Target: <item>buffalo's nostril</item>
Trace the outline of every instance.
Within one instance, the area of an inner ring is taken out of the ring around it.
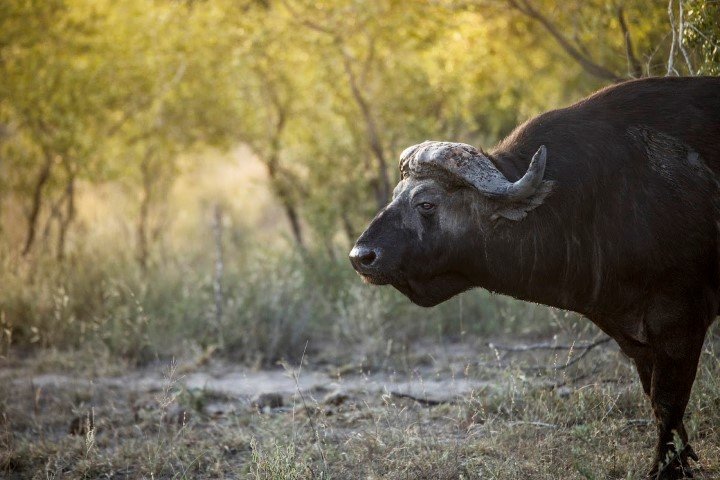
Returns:
[[[361,263],[365,266],[369,266],[373,263],[377,256],[375,252],[371,250],[362,255],[359,259]]]
[[[350,253],[350,259],[353,265],[356,269],[361,268],[366,268],[371,266],[376,260],[378,256],[377,252],[373,249],[366,247],[359,246],[355,246]]]

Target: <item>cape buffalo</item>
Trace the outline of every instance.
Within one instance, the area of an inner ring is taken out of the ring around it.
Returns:
[[[634,362],[657,419],[658,438],[651,478],[675,479],[691,473],[687,459],[698,460],[688,442],[683,420],[705,335],[719,310],[720,288],[720,78],[645,78],[608,87],[569,107],[543,113],[520,126],[488,153],[462,143],[427,141],[406,149],[400,156],[401,179],[389,204],[379,212],[349,254],[354,267],[367,283],[394,286],[416,304],[431,307],[473,286],[584,314],[612,337]],[[673,444],[675,433],[682,441],[682,451]]]

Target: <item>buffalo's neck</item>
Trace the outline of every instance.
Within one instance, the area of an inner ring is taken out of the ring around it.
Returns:
[[[475,277],[479,286],[488,290],[524,300],[575,311],[580,311],[588,294],[588,286],[571,281],[573,277],[577,278],[577,270],[584,267],[568,264],[556,245],[552,245],[552,240],[547,236],[542,234],[543,230],[530,231],[513,224],[512,228],[506,228],[501,232],[500,226],[488,235],[482,234],[483,242],[477,249],[480,253]],[[499,220],[499,222],[511,222],[508,220]]]
[[[603,264],[604,247],[596,242],[597,235],[589,229],[573,229],[568,219],[589,214],[579,205],[568,205],[568,193],[558,189],[549,196],[542,205],[528,213],[526,217],[520,220],[499,219],[487,226],[477,236],[479,243],[476,247],[479,253],[476,271],[479,286],[495,292],[530,301],[587,314],[591,313],[607,286],[603,281]],[[521,177],[529,161],[518,155],[505,154],[493,156],[492,160],[504,174],[511,180]]]

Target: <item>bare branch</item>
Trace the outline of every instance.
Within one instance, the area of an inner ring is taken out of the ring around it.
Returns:
[[[460,1],[454,1],[448,4],[447,2],[439,0],[432,0],[429,4],[444,8],[450,11],[469,11],[478,10],[479,8],[486,9],[497,8],[497,2],[491,1],[476,0]]]
[[[686,28],[690,28],[691,29],[704,40],[711,45],[720,50],[720,43],[715,42],[712,38],[709,37],[695,26],[696,25],[690,24],[686,25]]]
[[[336,39],[337,35],[335,31],[309,19],[300,16],[299,12],[286,0],[282,0],[282,3],[292,15],[294,19],[304,26],[311,29],[316,31],[322,33],[329,35]]]
[[[656,71],[660,68],[666,64],[662,62],[653,63],[655,57],[667,38],[671,34],[668,32],[656,43],[655,47],[650,54],[645,56],[644,73],[649,76],[652,75],[652,72]]]
[[[221,204],[215,203],[213,210],[213,220],[212,225],[213,235],[215,242],[215,262],[213,276],[213,282],[215,325],[217,332],[218,347],[222,350],[225,346],[223,331],[223,306],[224,302],[223,293],[224,259],[223,236],[223,214]]]
[[[508,4],[513,8],[517,9],[518,10],[524,14],[529,16],[533,16],[532,12],[525,8],[524,6],[525,2],[522,3],[522,4],[515,0],[508,0]]]
[[[380,137],[377,125],[369,104],[360,88],[354,71],[352,67],[351,59],[350,55],[342,44],[338,44],[338,48],[341,54],[344,68],[347,76],[352,95],[360,109],[364,119],[368,137],[369,146],[378,164],[378,169],[380,185],[377,201],[380,207],[384,206],[387,202],[389,198],[391,189],[388,176],[384,150]]]
[[[563,36],[555,25],[545,16],[532,6],[528,0],[507,0],[509,5],[541,24],[553,37],[564,50],[570,56],[588,73],[604,80],[619,81],[622,77],[592,60],[587,56],[582,54],[579,48],[573,45]]]
[[[583,344],[572,344],[568,345],[562,344],[555,344],[548,342],[541,343],[538,343],[526,345],[515,345],[511,346],[499,345],[492,343],[487,344],[491,349],[510,352],[522,352],[538,350],[549,350],[553,351],[560,350],[571,350],[578,349],[583,350],[588,348],[592,348],[598,344],[598,342],[594,342]],[[609,338],[599,340],[603,343],[609,341]]]
[[[67,160],[63,162],[66,171],[67,177],[65,192],[62,198],[66,206],[65,213],[59,216],[58,233],[56,256],[59,262],[64,259],[66,238],[70,227],[75,217],[76,212],[75,203],[75,186],[77,173],[77,169]]]
[[[675,47],[677,42],[676,35],[675,21],[674,17],[673,6],[674,0],[670,0],[668,4],[668,16],[669,18],[672,36],[670,53],[669,54],[667,64],[667,69],[666,76],[670,76],[672,72],[676,75],[680,75],[674,67],[674,59],[676,54]]]
[[[530,370],[537,370],[541,371],[546,370],[552,370],[556,371],[563,370],[578,362],[584,358],[588,353],[596,347],[610,342],[611,338],[610,337],[606,337],[602,339],[585,346],[582,353],[573,359],[561,365],[545,366],[535,367]]]
[[[151,107],[156,102],[163,102],[165,98],[182,79],[187,68],[186,60],[182,60],[172,78],[161,86],[157,95],[147,95],[130,107],[123,110],[119,118],[107,127],[104,133],[98,137],[113,137],[128,121],[132,120]],[[98,147],[102,144],[97,141],[96,146]]]
[[[548,423],[539,421],[513,421],[508,423],[509,426],[527,425],[532,426],[554,429],[559,428],[558,425]]]
[[[299,394],[304,409],[307,415],[309,425],[315,437],[315,442],[323,462],[326,472],[327,470],[327,460],[322,445],[322,440],[315,425],[312,411],[309,409],[302,391],[299,384],[299,378],[304,360],[307,347],[309,340],[307,340],[300,361],[300,365],[297,371],[286,368],[292,372],[292,377],[295,381],[297,393]]]
[[[368,76],[375,58],[376,48],[376,36],[374,35],[368,34],[368,52],[364,60],[360,75],[360,80],[363,84],[366,83]]]
[[[634,78],[638,78],[642,76],[642,66],[635,54],[631,37],[626,21],[623,7],[619,6],[617,10],[617,15],[620,27],[622,31],[625,42],[626,51],[626,55],[631,74]]]
[[[571,351],[570,354],[576,350],[583,350],[578,356],[561,365],[545,365],[539,366],[523,367],[522,370],[530,372],[540,372],[552,370],[557,371],[564,370],[580,361],[594,349],[599,346],[608,343],[612,340],[611,337],[605,337],[588,344],[584,344],[580,346],[571,346],[569,349],[564,346],[550,347],[546,344],[539,344],[527,346],[509,347],[503,347],[504,350],[510,352],[519,352],[543,349],[555,350],[566,349]],[[477,365],[489,368],[507,368],[509,365],[501,363],[480,363]],[[490,344],[489,346],[497,350],[502,350],[497,346]]]
[[[695,75],[691,60],[685,48],[684,43],[684,30],[685,28],[684,19],[683,0],[679,0],[678,5],[679,3],[678,36],[678,46],[681,52],[686,63],[689,75],[693,76]]]
[[[22,256],[27,256],[31,250],[35,239],[39,216],[42,205],[44,188],[50,178],[54,158],[50,152],[45,151],[44,162],[41,168],[34,186],[30,211],[27,220],[27,224],[26,237],[22,251]]]
[[[442,404],[451,404],[456,402],[449,400],[442,400],[430,399],[416,396],[406,393],[391,391],[390,394],[392,397],[399,398],[405,398],[409,399],[426,406],[436,406]]]

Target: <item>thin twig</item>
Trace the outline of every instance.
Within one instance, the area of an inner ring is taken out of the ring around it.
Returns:
[[[555,344],[548,342],[525,345],[511,345],[513,346],[498,345],[493,343],[489,343],[488,346],[493,349],[510,352],[521,352],[537,350],[565,350],[580,349],[593,348],[597,342],[595,342],[584,344],[573,344],[569,345],[561,344]],[[609,340],[609,336],[607,338],[599,340],[604,342]]]
[[[625,18],[623,6],[619,6],[617,10],[617,15],[620,27],[624,38],[626,49],[626,55],[629,69],[631,72],[631,76],[638,78],[642,76],[642,66],[636,55],[635,56],[631,35]]]
[[[304,359],[309,340],[307,340],[301,358],[300,365],[296,373],[293,369],[292,374],[293,378],[296,384],[296,388],[299,395],[308,419],[309,424],[316,439],[316,444],[324,465],[325,471],[329,470],[328,469],[326,457],[322,448],[319,434],[315,424],[312,411],[308,407],[306,401],[299,384],[299,375],[301,372]]]
[[[653,421],[648,419],[628,419],[625,426],[620,431],[623,432],[632,428],[645,427],[653,424]]]
[[[562,365],[552,365],[520,367],[520,369],[527,372],[538,372],[552,370],[556,371],[563,370],[573,365],[578,362],[588,354],[592,350],[596,347],[604,344],[610,342],[611,338],[610,337],[606,337],[594,342],[583,346],[579,348],[582,352],[580,355],[568,362]],[[484,362],[476,364],[481,367],[495,369],[504,369],[509,367],[512,365],[501,363],[491,363]],[[519,349],[514,351],[529,351],[533,348],[525,350],[520,347],[514,347]],[[579,347],[575,346],[568,349],[573,350]],[[499,350],[496,346],[494,350]]]
[[[675,75],[679,75],[676,69],[674,68],[675,48],[677,40],[676,37],[675,21],[674,17],[673,6],[674,0],[670,0],[668,4],[668,16],[669,18],[672,36],[670,53],[669,54],[667,64],[667,69],[666,76],[670,76],[671,73],[675,73]]]
[[[678,45],[681,52],[686,63],[689,75],[693,76],[695,75],[691,60],[685,48],[684,43],[684,34],[683,34],[685,27],[684,21],[683,0],[679,0],[678,4],[679,4]]]
[[[653,60],[655,56],[659,50],[666,39],[670,34],[668,31],[661,39],[657,42],[655,47],[649,55],[646,55],[645,70],[646,75],[650,76],[655,69],[653,64]],[[662,63],[659,62],[655,65],[659,66],[665,63]]]
[[[452,400],[437,400],[419,397],[411,395],[406,393],[391,391],[390,394],[392,397],[401,398],[407,398],[426,406],[435,406],[443,404],[451,404],[456,403]]]
[[[582,359],[593,349],[598,346],[609,342],[611,339],[610,337],[606,337],[591,344],[585,347],[583,352],[575,358],[573,360],[569,361],[562,365],[531,367],[528,369],[533,370],[552,370],[556,371],[563,370],[578,362]]]
[[[714,47],[718,49],[720,49],[720,43],[717,43],[713,41],[713,40],[691,23],[687,25],[687,28],[690,28],[695,31],[695,33],[702,37],[705,41]]]
[[[215,309],[215,327],[217,330],[217,339],[220,350],[225,346],[224,340],[223,327],[223,284],[224,267],[223,244],[222,238],[223,236],[223,220],[222,209],[219,203],[216,203],[213,210],[213,234],[215,242],[215,255],[216,253],[213,281],[213,285]]]
[[[513,421],[508,423],[509,426],[528,425],[546,428],[550,428],[554,429],[559,427],[554,424],[547,423],[538,421]]]
[[[597,63],[587,56],[582,53],[581,49],[572,44],[561,32],[559,28],[537,9],[531,4],[529,0],[507,0],[508,5],[514,8],[542,25],[545,29],[557,42],[565,51],[572,58],[587,72],[592,75],[605,80],[618,81],[622,79],[622,77],[605,67]]]

